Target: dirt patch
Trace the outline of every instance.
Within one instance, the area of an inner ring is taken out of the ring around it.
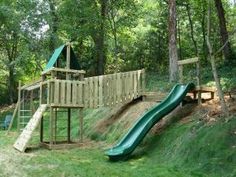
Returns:
[[[99,121],[95,126],[96,131],[102,133],[104,133],[110,126],[116,122],[123,124],[124,124],[125,127],[124,128],[130,127],[131,124],[141,116],[141,114],[142,114],[152,107],[157,102],[148,102],[138,101],[123,107],[122,106],[117,109],[117,108],[112,110],[110,116]]]
[[[188,104],[184,106],[179,106],[166,116],[159,121],[151,130],[152,133],[154,134],[158,134],[162,132],[162,131],[173,123],[178,121],[183,124],[189,123],[191,120],[191,116],[195,110],[196,108],[197,110],[197,104]]]

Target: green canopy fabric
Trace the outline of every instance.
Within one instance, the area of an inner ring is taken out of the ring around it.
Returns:
[[[61,46],[56,49],[55,49],[53,54],[49,60],[44,70],[45,71],[53,67],[59,58],[59,57],[62,53],[64,59],[66,60],[66,55],[67,51],[66,49],[66,45],[61,45]],[[76,57],[71,47],[70,54],[71,56],[70,61],[70,69],[74,69],[79,70],[81,69],[77,58]]]

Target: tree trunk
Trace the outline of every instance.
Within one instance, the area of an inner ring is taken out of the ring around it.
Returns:
[[[176,0],[169,0],[169,23],[168,27],[169,33],[169,78],[170,82],[176,82],[178,79],[178,63],[177,65],[178,57],[177,52],[176,35]]]
[[[177,21],[177,32],[178,34],[177,33],[178,37],[179,53],[179,58],[180,60],[184,58],[182,56],[182,52],[181,39],[181,31],[179,23],[180,23],[180,19],[178,20]]]
[[[106,16],[107,4],[107,0],[100,0],[101,6],[100,12],[101,18],[101,20],[97,37],[97,52],[96,50],[97,56],[97,65],[98,63],[97,69],[98,75],[103,75],[105,71],[106,56],[105,55],[105,46],[104,42],[105,34],[105,24]]]
[[[56,13],[55,3],[54,0],[49,0],[48,3],[49,1],[50,15],[51,21],[49,25],[51,30],[51,32],[49,42],[49,48],[52,53],[55,50],[56,46],[57,39],[58,23],[58,17]]]
[[[188,15],[189,23],[190,27],[191,37],[194,47],[195,51],[195,55],[198,56],[198,50],[197,43],[194,37],[193,22],[192,21],[190,9],[189,4],[186,4],[186,10]]]
[[[202,31],[203,39],[202,48],[204,60],[206,63],[207,59],[207,52],[208,54],[206,40],[205,24],[206,8],[205,0],[203,0],[202,5],[202,10],[203,8],[202,15],[202,19],[201,23]]]
[[[113,6],[113,1],[109,2],[111,3],[109,9],[110,9],[108,13],[108,19],[110,23],[111,28],[113,37],[114,39],[114,51],[115,63],[117,63],[118,59],[118,49],[117,34],[117,28],[116,19],[115,21],[116,14],[115,10]]]
[[[13,103],[14,101],[14,79],[15,81],[14,76],[14,67],[13,66],[9,66],[9,72],[8,85],[9,99],[10,103]]]
[[[215,56],[214,58],[212,47],[210,41],[210,28],[211,30],[210,23],[211,7],[211,0],[209,0],[208,3],[208,11],[207,32],[207,44],[209,52],[209,58],[211,63],[212,71],[216,85],[217,90],[220,101],[222,111],[225,116],[228,116],[229,114],[229,112],[226,104],[224,98],[224,96],[220,82],[220,79],[218,75],[215,60]]]
[[[221,38],[221,42],[223,46],[226,42],[227,43],[224,48],[223,51],[223,52],[226,62],[230,62],[231,52],[231,47],[229,42],[228,41],[228,32],[226,27],[226,23],[224,10],[223,8],[222,1],[220,0],[214,0],[215,2],[215,8],[216,6],[219,22]]]

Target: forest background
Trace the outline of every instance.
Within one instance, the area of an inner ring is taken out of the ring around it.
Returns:
[[[207,26],[209,6],[213,6],[209,17],[211,22],[210,35],[209,37],[218,68],[226,66],[230,68],[235,67],[236,63],[235,50],[236,52],[236,37],[235,33],[236,15],[236,2],[233,0],[176,0],[163,1],[149,0],[68,0],[64,1],[60,0],[0,0],[0,105],[16,102],[18,81],[21,80],[25,83],[39,78],[48,60],[53,53],[54,49],[67,42],[72,42],[73,47],[82,69],[86,71],[86,76],[100,75],[106,73],[111,73],[145,68],[147,72],[163,75],[164,74],[169,75],[170,45],[169,38],[172,28],[170,18],[170,4],[174,5],[176,9],[176,19],[175,30],[177,54],[178,60],[194,57],[200,58],[202,68],[209,70],[210,66],[209,57],[209,51],[207,45],[208,26]],[[223,45],[225,47],[217,52]]]

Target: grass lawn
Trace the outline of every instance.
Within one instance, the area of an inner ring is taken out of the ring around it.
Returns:
[[[183,124],[178,122],[168,128],[159,135],[149,134],[133,154],[129,160],[120,162],[110,162],[104,154],[104,150],[109,146],[104,142],[93,142],[80,148],[65,150],[48,150],[41,148],[33,150],[27,153],[21,153],[13,149],[12,145],[17,137],[17,133],[13,132],[9,135],[5,135],[5,131],[0,131],[0,168],[1,176],[30,176],[34,177],[43,176],[61,176],[102,177],[127,177],[136,176],[159,177],[178,176],[182,177],[187,176],[232,176],[236,176],[236,134],[234,134],[236,130],[236,120],[234,117],[230,122],[224,123],[220,122],[213,126],[204,125],[202,124],[197,126],[197,122],[193,119],[187,124]]]
[[[85,143],[83,147],[67,150],[48,150],[41,148],[35,148],[27,153],[21,153],[17,151],[12,147],[18,135],[14,128],[7,136],[5,131],[0,130],[0,176],[7,177],[11,176],[22,177],[39,177],[43,176],[50,177],[70,176],[87,177],[179,177],[198,177],[202,176],[219,177],[236,177],[236,118],[235,113],[231,116],[229,122],[219,118],[210,123],[203,118],[206,117],[205,108],[196,107],[198,108],[187,117],[187,121],[179,121],[173,124],[160,133],[154,133],[150,132],[144,140],[138,147],[127,161],[114,162],[110,162],[104,154],[105,149],[117,141],[117,139],[128,130],[121,127],[119,121],[108,128],[103,134],[95,131],[94,124],[101,119],[107,118],[105,115],[111,112],[110,108],[105,108],[93,110],[85,110],[85,121],[84,119],[85,136],[89,143]],[[171,88],[173,84],[168,84],[167,77],[163,77],[153,74],[148,74],[147,90],[154,91],[166,92]],[[36,146],[39,141],[39,136],[36,134],[32,141]],[[1,120],[9,112],[14,111],[12,109],[0,114]],[[77,130],[72,129],[72,134],[78,134]],[[128,124],[124,121],[122,125]]]

